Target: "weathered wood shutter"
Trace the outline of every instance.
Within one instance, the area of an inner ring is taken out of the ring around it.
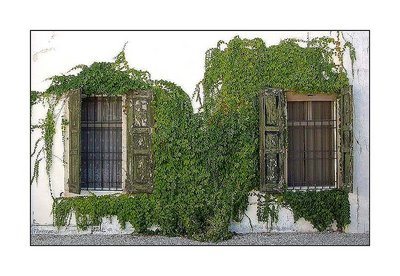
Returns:
[[[287,104],[285,92],[281,89],[266,88],[260,95],[260,172],[260,190],[264,192],[280,192],[284,189],[285,185],[286,151],[287,147]]]
[[[341,187],[352,192],[353,180],[353,106],[352,85],[341,90],[337,100],[338,121],[338,133],[339,141],[338,145],[339,159],[339,187]]]
[[[143,192],[150,193],[153,191],[153,164],[151,148],[151,139],[153,123],[153,114],[151,107],[152,93],[148,91],[137,91],[128,93],[126,97],[125,110],[127,117],[127,176],[125,186],[126,193],[139,193]]]
[[[81,89],[69,91],[69,99],[68,103],[69,115],[69,160],[69,175],[68,184],[69,192],[79,194],[80,192],[80,160],[80,140],[81,112]]]

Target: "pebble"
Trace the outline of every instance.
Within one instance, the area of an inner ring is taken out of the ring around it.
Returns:
[[[235,234],[231,239],[217,243],[201,242],[182,237],[148,236],[132,234],[120,234],[116,235],[102,234],[88,234],[72,235],[50,234],[31,234],[31,245],[153,245],[237,245],[273,245],[277,246],[284,245],[351,245],[366,246],[370,245],[370,238],[369,233],[344,233],[328,232],[326,233],[263,233]]]

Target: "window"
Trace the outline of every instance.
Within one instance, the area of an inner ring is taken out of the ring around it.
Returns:
[[[81,189],[90,190],[122,190],[122,104],[121,97],[87,97],[82,99],[81,118],[81,158],[80,181]]]
[[[305,95],[274,88],[267,88],[260,93],[259,102],[259,120],[260,126],[259,130],[260,176],[260,191],[273,193],[283,191],[287,189],[313,189],[344,188],[352,192],[353,170],[353,111],[352,86],[341,89],[336,95],[323,94]]]
[[[288,113],[288,171],[287,176],[289,188],[332,188],[336,187],[336,146],[335,139],[336,121],[333,101],[289,101],[287,105]]]
[[[69,98],[65,114],[68,121],[65,147],[68,161],[65,167],[66,193],[80,194],[81,190],[100,191],[123,191],[127,193],[151,193],[153,189],[153,158],[151,148],[154,122],[151,102],[154,94],[150,91],[130,91],[122,96],[112,96],[108,97],[98,96],[84,97],[80,89],[68,91]]]

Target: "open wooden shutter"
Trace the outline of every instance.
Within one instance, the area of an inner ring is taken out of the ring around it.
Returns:
[[[341,90],[337,100],[338,122],[338,130],[339,144],[338,142],[339,151],[339,170],[338,174],[339,178],[339,186],[351,192],[352,192],[353,180],[353,108],[352,85]]]
[[[151,138],[153,123],[153,119],[151,107],[152,93],[148,91],[135,91],[127,94],[125,106],[127,117],[127,176],[125,186],[126,193],[139,193],[143,192],[150,193],[153,191],[153,164],[151,148]]]
[[[260,95],[260,168],[260,190],[264,192],[279,192],[283,191],[285,184],[286,151],[287,147],[287,104],[285,92],[281,89],[266,88]]]
[[[68,93],[69,95],[68,107],[69,111],[69,163],[69,175],[68,184],[69,192],[79,194],[80,192],[80,143],[81,143],[80,139],[81,113],[81,89],[76,89],[78,90],[73,90]]]

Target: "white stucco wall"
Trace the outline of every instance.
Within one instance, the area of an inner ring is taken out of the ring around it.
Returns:
[[[177,83],[190,95],[194,90],[196,83],[201,79],[204,72],[204,54],[207,49],[214,47],[220,39],[228,41],[236,35],[246,38],[260,37],[269,45],[277,44],[283,38],[299,38],[304,39],[331,34],[327,32],[254,32],[230,32],[33,32],[31,49],[32,59],[31,63],[32,73],[31,90],[44,91],[51,83],[45,79],[54,75],[64,73],[77,64],[90,64],[96,61],[110,61],[121,50],[124,43],[128,41],[126,52],[128,62],[136,68],[150,71],[153,79],[166,79]],[[351,210],[351,224],[346,231],[353,232],[369,232],[369,36],[368,32],[344,32],[345,38],[353,43],[357,54],[357,59],[354,65],[354,80],[351,74],[351,67],[350,60],[346,58],[345,62],[354,91],[354,193],[350,194]],[[40,169],[39,183],[32,184],[31,193],[31,224],[37,226],[46,226],[51,230],[52,220],[51,211],[52,201],[49,190],[48,182],[43,162]],[[54,153],[55,157],[51,174],[53,195],[58,196],[64,191],[64,167],[61,161],[57,157],[62,158],[64,150],[61,133],[61,117],[57,122],[57,130],[54,142]],[[256,213],[255,197],[249,197],[249,206],[245,217],[241,223],[232,224],[231,230],[238,232],[267,231],[266,224],[257,222]],[[279,222],[273,226],[272,231],[315,231],[309,223],[303,220],[294,223],[292,213],[286,209],[282,209],[279,214]],[[36,124],[45,114],[45,107],[40,104],[32,107],[32,124]],[[115,232],[119,229],[115,219],[111,224],[106,220],[102,228],[105,232]],[[34,131],[31,136],[32,146],[40,135],[39,131]],[[59,106],[56,111],[64,112]]]
[[[352,222],[349,228],[349,232],[369,232],[369,158],[369,107],[369,37],[368,32],[348,32],[345,38],[350,41],[356,49],[357,59],[354,65],[354,77],[349,73],[350,82],[353,84],[354,110],[354,126],[353,124],[354,136],[353,146],[354,152],[354,187],[353,189],[354,193],[350,195],[351,209],[351,218]],[[347,57],[346,62],[346,67],[351,69],[351,62]]]

